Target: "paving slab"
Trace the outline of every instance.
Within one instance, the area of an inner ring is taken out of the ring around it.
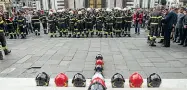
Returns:
[[[29,36],[28,39],[23,40],[19,39],[11,40],[7,39],[8,44],[9,48],[11,48],[13,52],[5,57],[5,60],[0,61],[0,72],[6,72],[4,73],[0,73],[0,76],[5,77],[25,77],[27,78],[32,77],[36,74],[42,71],[47,71],[50,75],[54,76],[60,72],[66,72],[70,74],[70,75],[78,72],[85,73],[87,77],[91,77],[95,64],[95,56],[98,54],[102,54],[104,58],[104,71],[106,78],[110,78],[114,73],[119,72],[123,73],[124,77],[128,78],[131,73],[139,71],[144,77],[149,75],[155,72],[159,74],[164,78],[171,78],[176,79],[181,78],[185,78],[187,75],[186,71],[187,67],[187,49],[180,46],[174,43],[171,43],[171,48],[167,48],[161,47],[158,43],[157,47],[150,47],[146,42],[146,34],[144,34],[144,30],[142,30],[140,35],[135,35],[132,29],[132,37],[112,38],[78,38],[80,39],[74,38],[50,38],[46,35],[41,35],[41,37]],[[12,75],[18,73],[14,76]],[[13,74],[10,73],[13,72]]]

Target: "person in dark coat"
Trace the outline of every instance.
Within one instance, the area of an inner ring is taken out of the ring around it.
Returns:
[[[175,27],[177,20],[177,14],[175,12],[175,8],[173,7],[172,6],[170,11],[162,21],[165,25],[164,30],[164,47],[170,47],[170,42],[171,32],[173,28],[174,25]]]

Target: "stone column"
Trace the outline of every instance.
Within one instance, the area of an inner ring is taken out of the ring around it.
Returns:
[[[73,9],[74,7],[74,0],[68,0],[68,4],[69,8]]]

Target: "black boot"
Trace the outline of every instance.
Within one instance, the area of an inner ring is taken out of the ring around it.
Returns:
[[[47,34],[47,30],[44,30],[44,34]]]
[[[11,50],[5,49],[4,51],[5,55],[9,55],[7,54],[11,53]]]
[[[8,39],[13,39],[13,35],[11,34],[10,33],[10,38]]]
[[[80,38],[80,34],[78,34],[77,38]]]
[[[59,37],[62,37],[62,33],[60,31],[59,35],[60,33]]]
[[[15,33],[14,35],[14,39],[17,39],[17,35]]]
[[[21,35],[21,39],[24,39],[24,35],[22,33]]]
[[[4,51],[0,51],[0,60],[3,60],[4,59],[3,52]]]

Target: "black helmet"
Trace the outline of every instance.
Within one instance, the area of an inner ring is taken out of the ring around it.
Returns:
[[[96,83],[92,83],[89,87],[88,90],[106,90],[106,86],[105,88],[101,83],[97,82],[94,82]]]
[[[38,86],[48,86],[49,84],[50,79],[49,75],[48,75],[44,72],[40,73],[36,76],[35,80],[37,85]]]
[[[147,79],[147,87],[159,87],[161,83],[161,78],[158,74],[154,73],[150,75]]]
[[[100,54],[99,53],[96,57],[96,60],[100,59],[103,60],[103,56]]]
[[[96,65],[94,70],[97,72],[102,72],[103,71],[103,67],[100,65]]]
[[[84,76],[82,74],[78,73],[76,74],[75,74],[72,80],[72,84],[76,87],[85,87],[86,85],[86,80]]]
[[[112,87],[113,88],[124,88],[125,79],[124,79],[122,75],[118,73],[117,73],[113,75],[111,79]]]

